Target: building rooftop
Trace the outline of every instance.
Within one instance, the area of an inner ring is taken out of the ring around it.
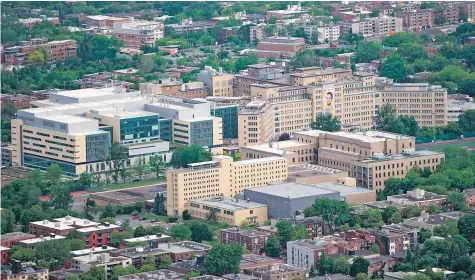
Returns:
[[[50,228],[54,228],[56,230],[71,230],[75,229],[75,228],[67,224],[59,222],[56,222],[45,220],[42,221],[30,222],[30,224],[38,226]]]
[[[264,163],[274,161],[282,160],[285,158],[273,156],[271,157],[261,158],[244,160],[238,161],[233,163],[234,166],[247,165],[259,163]]]
[[[100,247],[95,247],[79,250],[71,251],[72,256],[80,256],[87,255],[91,253],[93,254],[97,254],[114,250],[116,249],[115,247],[107,246],[98,246]]]
[[[320,176],[344,172],[344,171],[337,169],[311,164],[303,164],[299,165],[294,165],[288,166],[288,177],[291,178],[303,178],[307,177]]]
[[[12,240],[21,239],[35,238],[36,236],[32,234],[20,232],[10,232],[12,233],[7,233],[0,236],[0,240],[3,242]]]
[[[197,199],[190,200],[190,204],[193,203],[197,203],[201,204],[231,211],[237,211],[249,209],[260,208],[267,207],[267,205],[251,201],[241,200],[237,198],[225,197],[213,197],[209,198],[205,198]]]
[[[284,272],[305,271],[305,268],[298,268],[290,265],[284,264],[280,264],[280,265],[270,268],[266,266],[262,267],[250,268],[249,270],[256,273],[263,274],[271,274],[269,275],[275,274],[279,274]]]
[[[55,236],[48,236],[31,239],[28,239],[20,241],[18,243],[26,246],[30,245],[34,245],[38,243],[49,241],[56,241],[65,239],[66,237],[58,235],[53,235]]]
[[[158,248],[144,247],[127,247],[129,248],[117,249],[112,252],[112,253],[130,258],[143,257],[145,257],[150,254],[153,255],[159,255],[168,254],[170,253],[166,251]]]
[[[330,235],[329,236],[325,236],[317,239],[311,240],[310,239],[291,241],[287,243],[292,243],[299,246],[306,247],[313,250],[320,249],[324,248],[325,246],[339,244],[347,244],[348,242],[344,240],[344,238],[338,236]]]
[[[409,191],[408,193],[404,194],[389,196],[388,195],[388,200],[396,201],[401,200],[406,200],[416,202],[424,201],[428,200],[432,200],[443,199],[447,197],[444,195],[439,195],[435,193],[429,192],[422,190],[417,189],[413,191]],[[415,191],[419,191],[420,192],[415,192]]]
[[[183,242],[179,242],[168,244],[159,244],[158,243],[157,248],[168,252],[175,253],[181,253],[193,251],[200,251],[209,250],[213,247],[208,245],[191,241],[181,241]]]
[[[372,191],[368,189],[364,188],[347,186],[347,185],[337,183],[333,182],[325,182],[323,183],[315,184],[314,187],[328,190],[333,191],[339,192],[341,196],[351,195],[354,194],[371,193]]]
[[[259,280],[260,278],[254,276],[241,273],[239,274],[228,274],[222,275],[223,278],[231,280]]]
[[[365,163],[379,162],[393,160],[397,160],[402,159],[419,157],[426,156],[438,155],[442,155],[444,154],[439,152],[433,151],[424,150],[421,150],[417,151],[407,151],[399,154],[387,155],[376,155],[361,160],[360,162]]]
[[[244,236],[251,237],[255,237],[260,236],[265,237],[269,236],[269,234],[261,231],[254,230],[250,230],[242,229],[237,227],[233,227],[235,228],[221,229],[221,232],[223,232],[238,233]]]
[[[81,263],[86,263],[92,265],[108,263],[115,263],[130,260],[130,258],[124,257],[122,256],[112,257],[109,253],[105,252],[107,253],[103,253],[95,255],[87,255],[75,257],[73,257],[73,260],[75,260]]]
[[[89,227],[85,228],[77,229],[78,232],[85,234],[95,232],[111,231],[114,229],[121,229],[122,227],[118,225],[113,224],[109,224],[105,223],[107,224],[101,225],[103,224],[92,227]]]
[[[0,251],[7,251],[12,249],[7,247],[1,246],[0,247]]]
[[[240,266],[245,266],[260,265],[258,266],[266,265],[269,263],[282,263],[282,260],[258,255],[256,254],[243,254],[241,259]]]
[[[246,191],[262,193],[280,197],[285,198],[292,199],[311,196],[317,196],[336,193],[338,192],[316,187],[313,185],[302,184],[290,182],[279,182],[260,187],[256,187],[244,190]]]
[[[73,217],[68,215],[62,218],[57,218],[53,219],[53,221],[60,222],[67,225],[73,225],[85,227],[88,226],[95,226],[99,225],[99,223],[85,219]]]
[[[78,276],[86,274],[86,273],[81,270],[77,269],[61,269],[63,270],[49,271],[48,275],[52,278],[54,277],[57,279],[65,279],[69,276]]]
[[[128,243],[141,242],[147,242],[160,240],[161,241],[166,241],[171,238],[170,236],[163,234],[157,234],[155,235],[149,235],[141,237],[132,238],[124,239],[124,241]]]

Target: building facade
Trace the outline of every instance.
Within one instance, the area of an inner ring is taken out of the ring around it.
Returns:
[[[125,41],[126,48],[127,47],[140,49],[141,46],[155,46],[155,42],[160,39],[164,38],[164,26],[162,22],[140,21],[133,21],[131,22],[117,22],[113,24],[112,34],[121,40]]]
[[[287,176],[287,160],[279,157],[233,162],[233,158],[226,156],[214,156],[210,162],[206,162],[190,164],[188,168],[167,171],[167,211],[168,215],[181,215],[188,201],[196,199],[208,198],[218,196],[225,196],[230,197],[242,192],[245,188],[259,186],[274,182],[278,182],[286,180]]]
[[[241,229],[236,227],[236,228],[221,229],[221,243],[226,244],[239,243],[243,245],[249,251],[254,254],[259,254],[263,252],[265,247],[266,242],[269,235],[270,234],[262,232],[255,230],[247,230]]]
[[[225,96],[229,97],[233,96],[233,80],[234,76],[231,74],[223,73],[222,69],[218,69],[218,71],[209,66],[205,66],[204,70],[201,70],[197,75],[197,80],[203,83],[209,90],[209,96]]]

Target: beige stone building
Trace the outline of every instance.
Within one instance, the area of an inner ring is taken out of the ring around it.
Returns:
[[[266,146],[265,144],[253,146],[241,147],[241,155],[242,159],[253,158],[261,159],[271,156],[280,156],[287,159],[290,165],[315,163],[323,167],[333,168],[346,172],[346,176],[356,178],[356,186],[367,188],[371,190],[380,190],[384,188],[384,180],[391,177],[403,178],[410,169],[417,165],[421,168],[429,168],[432,172],[444,160],[444,154],[430,151],[414,151],[415,145],[414,137],[377,131],[367,131],[363,133],[336,132],[332,133],[317,130],[294,132],[294,140],[276,142]]]
[[[412,116],[417,120],[419,126],[443,126],[447,125],[447,90],[437,85],[430,85],[427,83],[393,83],[395,84],[381,85],[381,102],[384,104],[394,104],[397,110],[397,114]]]
[[[226,222],[232,226],[240,226],[242,222],[250,224],[264,223],[268,219],[267,210],[267,205],[255,202],[237,199],[235,198],[218,196],[220,197],[215,197],[190,200],[187,204],[186,209],[188,209],[193,218],[202,219],[206,219],[207,215],[212,211],[215,211],[218,222]]]
[[[255,100],[240,108],[238,115],[238,129],[239,133],[238,140],[239,145],[244,146],[253,145],[270,142],[275,138],[275,123],[276,113],[273,105],[265,101]]]
[[[246,188],[265,185],[271,183],[285,181],[287,178],[287,159],[280,157],[274,157],[234,162],[232,157],[224,156],[213,156],[212,161],[199,163],[189,164],[189,168],[173,170],[168,171],[167,176],[167,211],[168,215],[180,215],[185,208],[186,203],[191,200],[221,196],[231,197],[241,192]]]
[[[234,75],[232,74],[224,73],[221,68],[218,71],[209,66],[205,66],[204,70],[197,74],[197,81],[202,82],[209,90],[209,96],[225,96],[229,97],[233,96],[233,81]]]

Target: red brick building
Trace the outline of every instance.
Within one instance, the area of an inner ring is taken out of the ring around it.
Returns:
[[[305,39],[296,37],[280,37],[275,36],[271,37],[267,37],[258,43],[257,50],[250,50],[249,53],[254,53],[260,58],[271,58],[269,57],[278,58],[286,58],[295,56],[297,52],[304,50],[306,48]]]
[[[81,228],[76,230],[83,235],[83,239],[88,247],[96,247],[104,245],[108,245],[110,241],[111,235],[114,232],[122,232],[126,230],[122,227],[114,224],[104,223],[106,224],[91,227]]]
[[[22,66],[28,64],[28,56],[34,52],[40,49],[44,51],[46,62],[52,63],[50,62],[60,61],[68,58],[77,56],[77,48],[75,40],[65,40],[48,42],[48,40],[43,38],[39,38],[28,41],[21,41],[19,46],[17,46],[6,48],[2,51],[2,62],[10,66]]]
[[[169,253],[171,258],[174,263],[185,260],[189,260],[193,257],[197,255],[207,255],[208,251],[212,249],[212,246],[204,244],[191,241],[184,241],[180,242],[163,244],[157,244],[157,248],[165,251]]]
[[[6,247],[0,246],[0,250],[1,256],[0,261],[1,265],[8,265],[9,263],[9,252],[11,249]]]
[[[296,224],[300,224],[305,226],[307,229],[309,234],[308,239],[312,239],[320,237],[327,234],[327,229],[323,220],[321,217],[308,217],[302,220],[296,221]]]
[[[30,222],[29,227],[29,232],[39,237],[42,235],[49,235],[52,233],[56,235],[65,236],[67,236],[71,231],[75,230],[75,228],[71,226],[58,222],[53,222],[46,220],[42,220],[44,221]]]
[[[431,27],[435,25],[435,12],[431,9],[427,9],[421,10],[419,9],[415,11],[399,12],[394,13],[396,18],[402,18],[403,27],[407,28],[410,30],[418,30],[425,29]]]
[[[221,243],[225,244],[238,243],[242,244],[246,249],[255,254],[261,253],[264,249],[267,239],[270,234],[255,230],[245,230],[235,227],[236,228],[222,229],[221,232]]]
[[[13,233],[8,233],[0,236],[1,246],[10,248],[14,246],[20,241],[24,240],[33,239],[37,237],[35,235],[21,232],[11,232]]]

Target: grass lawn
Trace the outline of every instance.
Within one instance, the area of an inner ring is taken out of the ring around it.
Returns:
[[[159,221],[164,223],[168,223],[168,217],[166,216],[159,216],[152,213],[142,213],[138,215],[143,218],[147,218],[149,220],[154,220]]]
[[[113,184],[105,186],[101,188],[92,188],[88,191],[95,192],[99,192],[115,190],[127,189],[130,188],[143,186],[155,184],[162,183],[166,182],[166,178],[158,178],[153,179],[148,179],[135,182],[131,182],[118,184]]]
[[[447,147],[460,147],[475,148],[475,141],[471,141],[469,142],[465,142],[451,143],[436,145],[433,146],[416,148],[416,150],[427,150],[440,151]]]

